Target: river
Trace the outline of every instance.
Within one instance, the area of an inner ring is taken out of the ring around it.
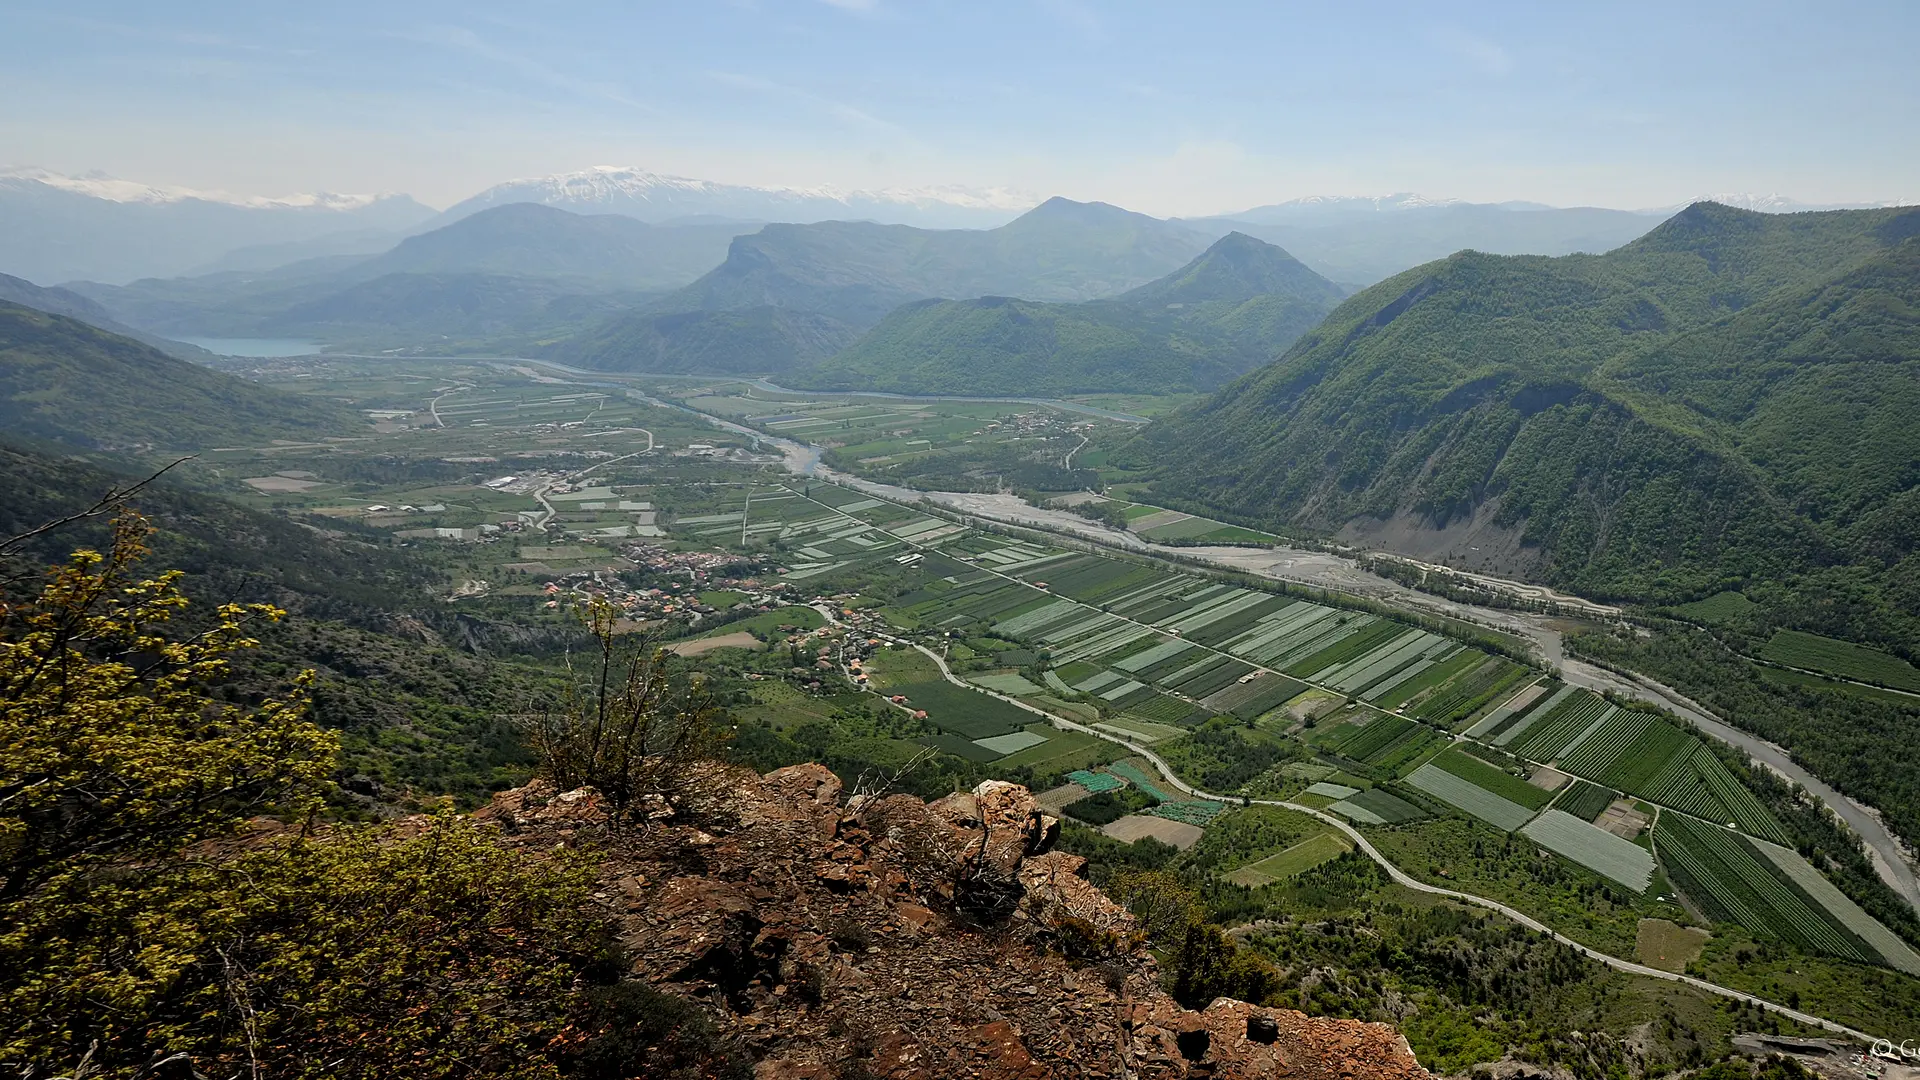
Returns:
[[[1629,678],[1599,666],[1566,657],[1553,616],[1482,607],[1423,593],[1361,568],[1354,560],[1332,553],[1292,548],[1164,547],[1060,509],[1035,507],[1014,495],[921,491],[852,476],[823,466],[820,447],[764,433],[676,403],[655,399],[629,389],[628,393],[657,405],[697,414],[718,427],[752,437],[779,450],[789,472],[829,480],[883,498],[910,504],[928,502],[955,512],[1007,524],[1028,526],[1167,561],[1194,560],[1222,568],[1387,601],[1410,609],[1455,618],[1515,634],[1529,641],[1567,683],[1599,692],[1614,691],[1654,701],[1692,724],[1700,733],[1731,746],[1818,796],[1864,840],[1877,873],[1894,891],[1920,912],[1920,879],[1904,844],[1888,829],[1878,812],[1836,791],[1791,758],[1785,749],[1729,725],[1674,690],[1639,676]],[[609,373],[585,371],[543,361],[531,361],[572,374],[604,377]],[[1072,403],[1019,399],[1065,407]]]

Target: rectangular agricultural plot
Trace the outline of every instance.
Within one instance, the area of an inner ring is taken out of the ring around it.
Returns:
[[[1438,756],[1431,764],[1510,801],[1532,809],[1544,807],[1551,799],[1552,793],[1479,759],[1455,750],[1450,750]]]
[[[1395,824],[1427,817],[1426,812],[1409,802],[1381,788],[1372,788],[1330,805],[1328,809],[1355,820],[1371,824]]]
[[[1313,784],[1305,789],[1305,794],[1324,796],[1337,800],[1347,799],[1359,793],[1360,789],[1330,782],[1322,781]]]
[[[1033,714],[983,693],[955,686],[944,681],[896,685],[888,689],[908,697],[911,707],[928,712],[928,721],[942,730],[970,740],[1002,735],[1022,728],[1035,719]]]
[[[1652,854],[1635,844],[1561,811],[1550,809],[1521,828],[1522,834],[1549,850],[1639,893],[1645,891],[1651,881],[1655,865]]]
[[[1008,734],[973,740],[976,744],[999,755],[1008,755],[1035,746],[1046,743],[1049,739],[1044,735],[1026,731],[1016,731]]]
[[[1535,814],[1533,810],[1495,794],[1453,774],[1428,763],[1413,772],[1405,781],[1413,787],[1497,828],[1511,833],[1519,829]]]
[[[1042,692],[1042,688],[1016,672],[1007,674],[991,674],[970,676],[969,681],[986,688],[1015,696],[1020,696]]]
[[[1330,861],[1352,849],[1351,841],[1339,831],[1327,831],[1306,839],[1283,851],[1243,866],[1225,875],[1226,880],[1239,885],[1255,887],[1284,880]]]
[[[1779,630],[1761,650],[1760,658],[1791,667],[1807,669],[1847,679],[1854,679],[1920,694],[1920,671],[1901,658],[1873,649],[1839,640],[1793,630]]]

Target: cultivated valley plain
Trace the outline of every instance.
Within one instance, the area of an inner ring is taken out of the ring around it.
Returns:
[[[597,595],[719,687],[738,724],[730,753],[761,768],[816,759],[846,775],[903,769],[901,784],[931,796],[993,776],[1025,783],[1068,822],[1061,844],[1090,858],[1095,881],[1123,887],[1128,875],[1160,870],[1196,880],[1216,921],[1288,974],[1272,1000],[1331,1015],[1397,1019],[1429,1067],[1459,1070],[1530,1044],[1546,1055],[1595,1055],[1576,1029],[1645,1065],[1709,1057],[1739,1030],[1815,1035],[1823,1021],[1873,1038],[1920,1023],[1920,922],[1845,833],[1799,792],[1654,704],[1565,683],[1533,639],[1500,627],[1513,610],[1456,604],[1463,617],[1195,562],[1187,552],[1275,545],[1270,534],[1129,499],[1128,475],[1106,465],[1108,450],[1136,438],[1144,419],[1113,402],[905,399],[807,393],[749,380],[617,376],[514,360],[404,360],[322,356],[221,362],[259,384],[363,415],[361,429],[310,441],[276,440],[206,450],[186,466],[195,484],[255,510],[380,543],[432,570],[409,604],[434,606],[531,680],[558,663],[578,603]],[[470,749],[470,773],[451,784],[418,768],[429,733],[403,721],[404,736],[362,726],[355,765],[387,797],[428,798],[436,784],[470,799],[526,767],[510,750]],[[936,491],[1022,496],[1134,541],[1127,547],[1005,522],[924,497]],[[1496,911],[1397,883],[1393,876],[1496,903],[1624,965],[1617,970],[1521,928]],[[1490,995],[1486,981],[1516,962],[1522,971],[1579,971],[1570,985]],[[1779,1008],[1655,978],[1640,968],[1677,971]],[[1602,618],[1549,614],[1572,638],[1608,632]],[[1443,976],[1418,958],[1444,947],[1466,965]],[[1380,955],[1330,954],[1319,926]],[[1845,666],[1802,644],[1795,669]]]

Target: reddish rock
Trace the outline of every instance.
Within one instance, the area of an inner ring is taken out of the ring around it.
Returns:
[[[1129,915],[1086,880],[1084,859],[1047,850],[1058,830],[1023,787],[994,781],[930,804],[899,794],[843,806],[840,782],[824,767],[803,764],[758,777],[744,771],[713,772],[696,796],[675,795],[673,816],[610,829],[592,792],[560,793],[536,785],[499,795],[479,816],[498,823],[516,846],[573,846],[589,839],[603,858],[603,883],[595,895],[620,923],[635,976],[700,1004],[724,1036],[752,1053],[757,1080],[830,1080],[856,1072],[899,1080],[1037,1080],[1060,1077],[1172,1080],[1198,1077],[1413,1080],[1426,1075],[1393,1029],[1220,1000],[1201,1012],[1183,1010],[1166,996]]]

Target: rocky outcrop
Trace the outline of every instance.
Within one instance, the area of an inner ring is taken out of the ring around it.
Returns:
[[[1222,999],[1196,1013],[1167,998],[1129,915],[1085,879],[1082,858],[1048,850],[1059,829],[1023,787],[996,781],[927,804],[908,795],[843,800],[840,782],[824,767],[803,764],[761,776],[728,773],[697,812],[656,804],[644,825],[610,829],[593,792],[561,793],[536,785],[500,794],[479,816],[500,826],[505,843],[532,847],[589,844],[605,852],[601,899],[615,913],[635,977],[699,1002],[726,1036],[751,1051],[757,1080],[1013,1078],[1407,1078],[1426,1077],[1401,1037],[1388,1026],[1324,1019]]]

